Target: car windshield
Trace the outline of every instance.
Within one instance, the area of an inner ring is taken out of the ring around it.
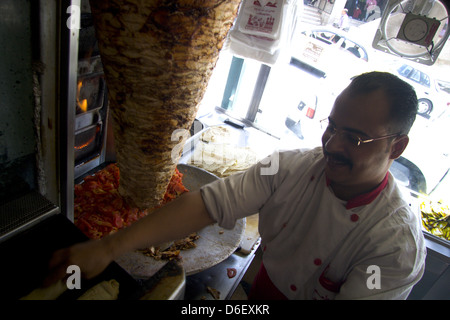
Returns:
[[[413,81],[425,87],[430,88],[430,77],[426,74],[408,65],[404,64],[397,70],[400,75]]]
[[[353,54],[355,57],[360,58],[366,61],[368,60],[368,56],[366,50],[362,46],[348,38],[345,35],[330,31],[326,30],[312,30],[309,36],[322,42],[328,45],[338,45],[341,49],[345,49],[349,53]],[[306,32],[302,33],[306,35]]]

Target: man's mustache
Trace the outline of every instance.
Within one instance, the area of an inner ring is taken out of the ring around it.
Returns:
[[[326,157],[335,162],[338,162],[346,164],[350,166],[354,165],[353,164],[351,160],[344,156],[338,153],[332,153],[328,152],[324,147],[323,151],[325,156]]]

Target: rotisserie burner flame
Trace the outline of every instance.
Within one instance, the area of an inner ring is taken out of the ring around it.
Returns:
[[[89,140],[79,145],[76,145],[74,146],[75,150],[81,150],[87,147],[92,143],[93,143],[95,139],[100,132],[100,127],[96,125],[95,134],[90,137]]]
[[[77,90],[76,99],[77,105],[81,110],[82,112],[86,112],[88,108],[88,106],[87,99],[83,99],[80,103],[79,98],[82,85],[82,81],[80,80],[77,85]]]

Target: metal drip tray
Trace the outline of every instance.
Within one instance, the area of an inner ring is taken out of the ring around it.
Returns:
[[[41,286],[42,282],[48,271],[48,262],[52,253],[56,250],[88,239],[70,221],[61,214],[57,214],[47,218],[36,225],[0,244],[0,254],[3,258],[0,268],[0,272],[3,276],[2,281],[2,289],[0,293],[0,299],[5,300],[15,300],[20,298],[27,294],[32,290]],[[96,284],[104,280],[116,279],[120,284],[120,288],[119,299],[129,299],[130,296],[135,297],[137,293],[142,293],[142,288],[136,280],[135,280],[116,264],[112,262],[103,273],[98,276],[89,280],[81,279],[81,289],[77,290],[68,290],[58,298],[64,300],[72,300],[76,299],[87,290]]]
[[[16,198],[4,204],[0,205],[0,242],[22,231],[26,228],[40,221],[46,217],[59,212],[59,209],[51,202],[37,192],[33,191],[22,196]]]

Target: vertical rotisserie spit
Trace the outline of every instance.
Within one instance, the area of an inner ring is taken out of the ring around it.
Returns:
[[[240,0],[213,1],[209,0],[186,1],[152,0],[91,0],[90,3],[108,88],[114,131],[115,147],[120,174],[120,183],[119,192],[130,204],[142,209],[152,208],[158,205],[163,197],[179,158],[172,159],[172,150],[180,141],[172,141],[172,135],[175,129],[189,129],[193,122],[210,77],[227,34],[236,16]]]

